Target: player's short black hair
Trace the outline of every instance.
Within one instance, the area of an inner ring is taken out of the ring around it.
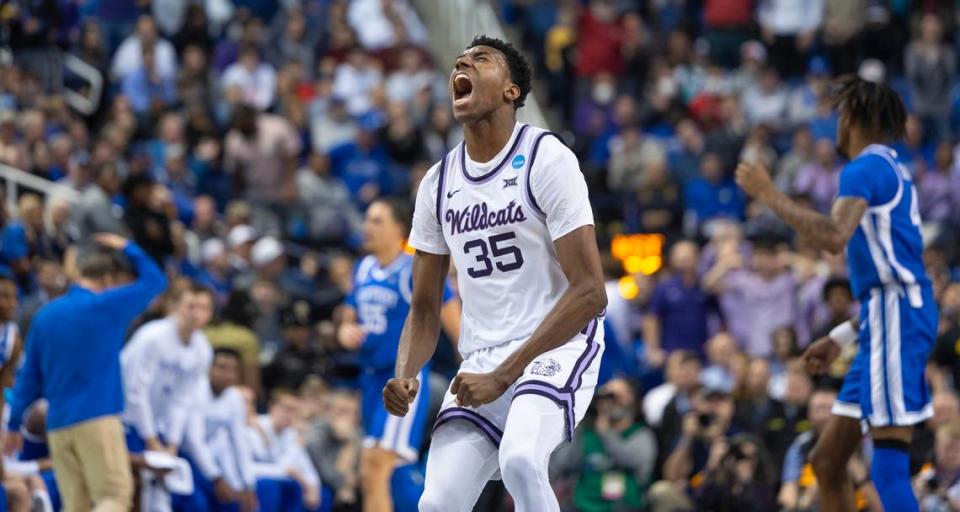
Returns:
[[[409,236],[412,225],[412,211],[408,201],[393,197],[384,197],[373,200],[373,203],[379,203],[384,205],[389,209],[394,220],[402,225],[404,236]]]
[[[899,95],[889,86],[885,84],[866,80],[856,76],[841,77],[837,82],[837,91],[834,99],[836,108],[846,114],[850,121],[871,133],[890,141],[903,137],[907,115],[905,107]]]
[[[223,356],[235,359],[240,367],[244,366],[243,365],[243,358],[241,353],[236,349],[229,347],[218,347],[214,349],[214,358],[219,356]]]
[[[520,90],[520,94],[514,102],[514,108],[518,109],[524,106],[525,100],[531,89],[532,73],[532,69],[530,63],[521,53],[521,52],[510,43],[503,40],[485,35],[478,35],[472,41],[467,48],[472,48],[478,46],[487,46],[496,49],[504,55],[513,83],[517,85]]]

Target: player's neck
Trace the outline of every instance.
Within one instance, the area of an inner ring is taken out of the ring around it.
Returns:
[[[493,112],[489,116],[464,125],[464,138],[467,154],[472,161],[484,163],[494,158],[508,142],[513,133],[516,123],[515,112],[511,109],[500,109]]]
[[[378,264],[382,267],[386,267],[396,260],[403,252],[403,248],[402,246],[395,249],[391,249],[378,252],[374,256],[377,260]]]
[[[867,147],[874,144],[884,144],[885,142],[872,137],[868,137],[861,135],[859,132],[855,131],[850,134],[850,140],[848,146],[848,155],[850,159],[854,159]]]

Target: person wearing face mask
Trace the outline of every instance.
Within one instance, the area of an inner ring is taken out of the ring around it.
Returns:
[[[596,396],[593,421],[584,425],[573,441],[555,454],[551,463],[554,478],[578,474],[573,493],[573,509],[585,512],[612,512],[641,509],[644,505],[646,492],[655,466],[657,451],[656,441],[651,430],[637,419],[635,392],[630,383],[623,379],[615,379],[608,382]]]

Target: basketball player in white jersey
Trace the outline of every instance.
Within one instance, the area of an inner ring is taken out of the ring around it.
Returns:
[[[558,503],[548,481],[548,458],[558,445],[569,440],[592,399],[602,350],[602,318],[606,296],[586,184],[573,153],[552,133],[516,122],[516,110],[521,107],[530,88],[530,65],[511,44],[479,35],[457,59],[449,81],[454,116],[464,127],[465,140],[429,171],[419,187],[410,242],[416,250],[413,265],[413,291],[411,309],[401,336],[395,376],[384,388],[384,401],[390,414],[405,416],[418,391],[417,375],[436,349],[443,287],[450,257],[456,264],[464,314],[459,349],[464,361],[448,392],[437,420],[427,463],[425,490],[419,505],[421,511],[470,511],[487,481],[500,473],[520,512],[559,511]]]

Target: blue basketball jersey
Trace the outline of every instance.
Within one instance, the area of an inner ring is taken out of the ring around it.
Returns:
[[[849,264],[851,286],[856,297],[862,301],[868,298],[870,290],[890,285],[898,285],[910,295],[911,303],[920,300],[914,307],[922,305],[918,291],[930,283],[923,264],[923,245],[917,193],[908,170],[898,162],[896,152],[888,146],[876,144],[867,147],[843,169],[840,176],[839,197],[859,197],[867,200],[868,208],[857,229],[847,245],[846,251]]]
[[[368,255],[358,263],[355,270],[353,290],[348,297],[346,303],[354,308],[357,314],[358,322],[367,333],[359,352],[360,364],[365,368],[377,370],[392,370],[395,364],[401,332],[409,310],[413,284],[412,269],[413,256],[402,253],[398,258],[383,268],[374,256]],[[445,285],[443,299],[444,303],[454,295],[449,287]]]

